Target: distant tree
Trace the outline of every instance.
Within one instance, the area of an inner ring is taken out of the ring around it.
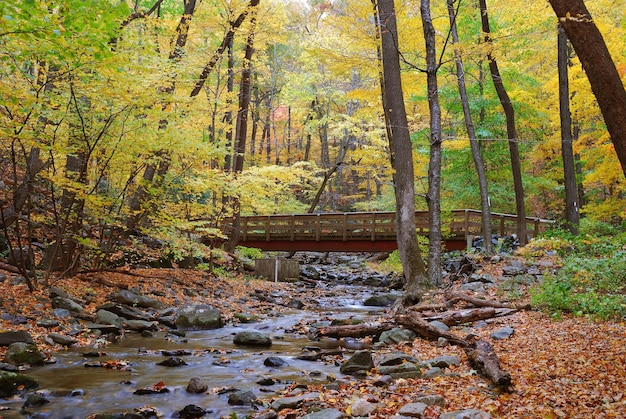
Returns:
[[[490,254],[492,251],[491,235],[492,237],[491,214],[487,179],[481,151],[478,143],[473,120],[471,112],[465,79],[465,71],[461,53],[459,49],[455,47],[454,51],[457,81],[458,90],[461,101],[466,129],[468,135],[473,159],[478,179],[480,194],[482,222],[482,229],[484,248],[485,253]],[[456,11],[454,5],[456,0],[447,0],[448,11],[450,23],[451,36],[454,44],[459,44],[459,39],[457,25],[458,8]]]
[[[559,25],[557,41],[558,51],[559,98],[560,108],[561,134],[562,153],[565,193],[565,217],[567,222],[566,226],[571,233],[577,235],[579,227],[579,207],[577,197],[577,187],[575,171],[575,162],[573,148],[572,120],[570,110],[568,71],[569,61],[568,42],[567,37],[561,25]]]
[[[527,243],[526,230],[526,215],[524,193],[522,178],[521,164],[518,143],[519,140],[516,127],[515,118],[515,111],[502,79],[495,56],[490,51],[487,55],[492,81],[493,83],[506,117],[506,126],[514,188],[517,217],[517,233],[519,240],[522,245]],[[490,25],[487,8],[486,0],[479,0],[482,28],[484,39],[487,44],[492,43]]]

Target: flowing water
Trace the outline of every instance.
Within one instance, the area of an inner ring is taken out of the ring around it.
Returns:
[[[290,383],[324,383],[329,381],[329,376],[341,376],[337,365],[295,359],[305,346],[338,345],[333,340],[311,342],[307,336],[293,330],[300,324],[312,321],[322,324],[331,320],[352,317],[365,318],[375,313],[371,308],[359,305],[370,289],[348,286],[340,297],[318,301],[320,309],[316,311],[297,310],[267,318],[257,323],[226,327],[215,330],[191,331],[182,339],[163,333],[147,338],[132,333],[100,350],[107,354],[97,358],[87,358],[83,355],[91,349],[85,348],[73,348],[54,354],[57,363],[27,371],[41,385],[39,390],[51,402],[41,407],[29,408],[30,415],[18,413],[25,399],[18,398],[0,401],[0,408],[12,408],[0,412],[0,418],[84,418],[95,413],[132,412],[136,407],[153,406],[166,418],[188,405],[193,404],[212,411],[204,417],[217,418],[235,413],[241,417],[256,411],[250,406],[232,406],[228,404],[228,393],[217,390],[228,388],[252,391],[259,399],[277,397],[277,392]],[[266,349],[239,347],[233,344],[234,334],[246,330],[255,330],[270,334],[273,346]],[[161,352],[185,350],[192,354],[178,356],[188,364],[178,367],[167,367],[156,364],[168,358]],[[191,377],[199,377],[209,383],[209,391],[202,394],[191,394],[184,391]],[[123,361],[131,367],[126,370],[84,367],[86,363],[94,363],[108,361]],[[162,381],[170,392],[144,395],[132,394],[138,389],[147,388]],[[266,367],[263,361],[270,356],[282,357],[288,365],[280,367]],[[278,383],[268,386],[262,386],[256,383],[267,376]]]

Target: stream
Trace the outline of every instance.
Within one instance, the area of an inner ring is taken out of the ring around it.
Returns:
[[[163,417],[171,417],[188,405],[196,405],[212,412],[203,417],[217,418],[234,414],[243,417],[256,411],[252,406],[232,406],[228,404],[229,393],[220,389],[250,390],[260,399],[279,396],[277,392],[294,382],[308,384],[329,382],[329,376],[342,377],[337,365],[295,359],[307,345],[328,349],[338,345],[335,340],[313,341],[296,330],[301,322],[327,324],[333,319],[364,318],[375,315],[381,309],[362,306],[362,301],[373,292],[371,287],[336,285],[336,297],[320,298],[317,310],[295,310],[262,319],[256,323],[226,326],[215,330],[188,331],[183,338],[160,332],[153,337],[143,337],[138,334],[129,334],[99,350],[106,354],[96,358],[88,358],[83,355],[92,348],[70,348],[65,351],[52,354],[57,363],[25,371],[41,385],[38,391],[50,402],[40,407],[27,408],[29,413],[18,413],[25,401],[21,397],[0,401],[0,409],[11,408],[0,412],[0,418],[44,418],[49,419],[84,418],[96,413],[111,413],[132,412],[135,408],[146,406],[156,408]],[[233,344],[234,334],[245,330],[258,331],[269,334],[272,339],[272,347],[265,349],[241,347]],[[209,392],[198,394],[187,393],[185,389],[191,377],[199,377],[208,382]],[[168,358],[162,351],[182,351],[191,353],[177,356],[189,364],[178,367],[156,365]],[[117,360],[129,365],[126,370],[84,367],[89,363],[103,363]],[[145,395],[132,394],[137,390],[150,387],[162,381],[170,392]],[[288,364],[280,367],[265,367],[264,360],[270,356],[279,356]],[[256,383],[263,378],[272,378],[276,383],[267,387]]]

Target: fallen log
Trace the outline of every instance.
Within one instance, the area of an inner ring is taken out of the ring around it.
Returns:
[[[481,307],[483,308],[464,309],[455,311],[450,311],[428,316],[422,316],[425,320],[430,321],[437,320],[449,326],[450,326],[473,322],[492,318],[505,316],[517,312],[517,309],[507,308]]]
[[[312,333],[313,338],[318,338],[322,336],[335,338],[350,337],[356,338],[370,336],[379,336],[382,332],[393,329],[395,324],[389,322],[378,324],[362,324],[352,325],[330,326],[323,326],[315,329]]]
[[[399,324],[413,331],[419,336],[428,340],[433,340],[435,341],[442,337],[446,339],[451,343],[459,346],[463,348],[467,347],[469,344],[466,340],[448,332],[438,329],[416,313],[410,312],[405,314],[399,314],[395,316],[395,321]]]
[[[489,379],[496,385],[506,390],[511,386],[511,378],[510,374],[501,370],[499,361],[490,343],[484,340],[480,340],[472,342],[461,338],[449,332],[443,331],[431,325],[424,319],[415,313],[395,315],[396,322],[413,331],[421,337],[430,340],[437,340],[441,337],[447,339],[449,343],[456,345],[462,348],[472,366],[483,376]]]
[[[490,379],[496,385],[505,389],[511,386],[511,376],[509,373],[502,371],[498,358],[491,344],[483,339],[474,342],[469,346],[464,348],[467,357],[473,367],[482,375]]]
[[[530,310],[531,308],[530,304],[520,305],[513,304],[507,303],[502,303],[497,301],[491,300],[487,300],[474,297],[468,295],[463,293],[457,293],[450,291],[446,291],[445,295],[447,299],[458,301],[461,300],[472,304],[477,307],[510,308],[508,309],[526,310]]]
[[[431,304],[417,305],[411,306],[406,309],[418,312],[433,311],[446,310],[453,306],[456,302],[461,301],[458,299],[448,299],[446,302],[438,304]]]

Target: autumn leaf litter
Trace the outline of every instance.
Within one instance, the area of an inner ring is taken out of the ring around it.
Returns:
[[[304,390],[301,385],[289,385],[271,397],[276,398],[299,394],[304,391],[319,392],[320,396],[315,405],[321,408],[334,408],[349,414],[356,400],[364,400],[377,406],[370,418],[390,418],[403,406],[425,395],[441,395],[445,401],[445,406],[431,406],[425,411],[426,418],[438,418],[441,413],[457,410],[475,408],[489,413],[496,418],[626,418],[626,328],[623,322],[597,321],[583,317],[563,316],[557,320],[537,311],[522,311],[506,317],[494,319],[478,329],[470,325],[454,327],[450,330],[462,336],[468,331],[492,342],[503,369],[511,374],[513,383],[512,392],[501,392],[472,370],[461,349],[454,346],[442,346],[417,338],[413,342],[389,346],[375,352],[374,356],[377,360],[386,352],[400,351],[423,360],[445,355],[456,355],[461,361],[460,365],[447,368],[444,375],[431,379],[397,379],[387,386],[379,387],[373,384],[380,377],[374,368],[367,377],[359,379],[337,373],[337,380],[331,385],[310,385]],[[289,283],[276,283],[255,279],[224,279],[193,270],[149,270],[132,270],[133,275],[114,272],[105,272],[58,280],[52,285],[68,290],[77,296],[88,296],[85,311],[92,314],[97,306],[106,302],[106,297],[120,286],[140,291],[174,307],[195,301],[213,305],[222,310],[227,322],[237,322],[233,314],[240,312],[269,317],[287,309],[286,305],[273,304],[270,299],[249,298],[253,295],[271,295],[277,293],[297,296],[305,301],[314,301],[322,290],[310,287],[304,296],[301,288]],[[23,283],[11,283],[10,277],[5,280],[2,299],[2,330],[28,330],[40,348],[50,355],[61,348],[52,345],[44,338],[51,330],[36,325],[38,319],[54,317],[45,286],[31,294]],[[516,331],[509,339],[492,340],[489,335],[503,326],[511,326]],[[97,347],[103,342],[88,334],[76,337],[78,346]],[[296,418],[306,413],[302,409],[279,411],[279,418]],[[500,265],[489,265],[483,269],[494,274],[501,272]],[[12,322],[17,316],[24,319],[22,325]],[[503,299],[493,293],[488,298]],[[61,324],[57,331],[69,326]],[[442,298],[438,293],[433,299]]]

